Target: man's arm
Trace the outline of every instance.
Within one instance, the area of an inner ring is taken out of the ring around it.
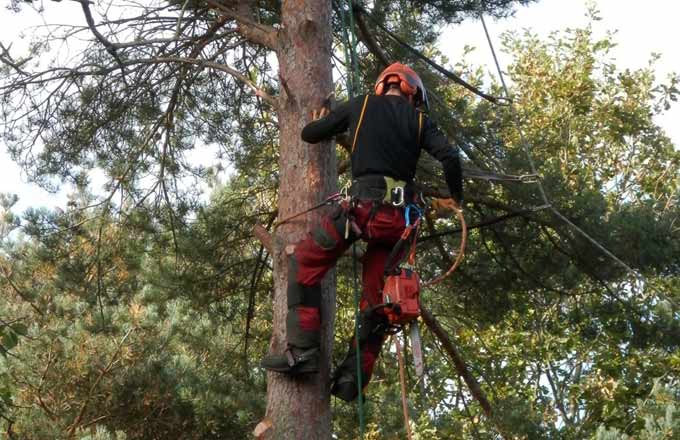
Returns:
[[[448,141],[446,137],[430,119],[426,116],[422,136],[422,146],[427,152],[440,161],[443,167],[446,183],[453,199],[461,206],[463,197],[463,191],[462,170],[458,147],[452,146]]]
[[[348,101],[339,105],[333,110],[328,113],[324,117],[314,120],[306,125],[301,132],[301,138],[306,142],[315,144],[347,130],[349,126],[350,118],[350,108],[352,101]]]

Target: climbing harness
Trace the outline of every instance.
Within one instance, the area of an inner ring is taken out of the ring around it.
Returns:
[[[369,200],[380,203],[392,205],[398,207],[404,206],[407,201],[417,198],[417,191],[415,185],[411,183],[386,176],[378,175],[366,175],[361,177],[354,179],[347,190],[349,195],[355,199]]]

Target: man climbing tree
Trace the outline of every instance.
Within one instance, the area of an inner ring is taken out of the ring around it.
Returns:
[[[417,161],[423,148],[442,163],[450,194],[458,205],[462,199],[462,176],[458,149],[450,145],[438,128],[423,112],[428,106],[426,90],[419,76],[405,64],[393,63],[380,74],[375,84],[375,96],[367,95],[353,98],[329,113],[323,108],[313,116],[314,120],[302,129],[302,139],[310,143],[317,143],[349,129],[352,141],[351,156],[352,184],[349,190],[350,199],[342,202],[331,215],[323,218],[320,226],[313,230],[308,238],[297,245],[288,260],[288,313],[286,321],[288,347],[282,355],[270,355],[262,361],[263,368],[292,375],[318,372],[321,316],[320,312],[321,282],[326,273],[353,242],[361,238],[367,242],[367,249],[363,259],[363,286],[359,332],[351,343],[345,359],[333,375],[332,394],[346,401],[354,400],[358,394],[358,384],[366,385],[371,377],[374,364],[381,349],[388,323],[381,307],[384,282],[383,273],[387,271],[392,251],[405,229],[407,222],[403,206],[417,202],[419,198],[414,183]],[[361,381],[357,376],[357,338],[361,355]]]

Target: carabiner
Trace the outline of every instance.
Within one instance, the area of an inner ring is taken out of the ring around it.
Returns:
[[[405,201],[404,192],[404,188],[402,187],[394,187],[391,191],[390,197],[392,200],[392,204],[395,206],[400,207],[398,206],[403,206]],[[397,196],[397,200],[395,203],[394,198],[395,194]]]
[[[537,183],[539,180],[539,175],[537,174],[523,174],[525,175],[520,175],[518,179],[521,183]]]
[[[345,202],[349,202],[351,199],[350,191],[351,183],[346,184],[341,190],[339,194],[340,196],[340,200],[341,200]]]
[[[411,223],[410,218],[410,211],[412,207],[417,213],[416,222],[415,220],[414,225],[422,215],[422,211],[417,205],[413,204],[407,204],[405,208],[405,223],[406,227],[410,226]]]

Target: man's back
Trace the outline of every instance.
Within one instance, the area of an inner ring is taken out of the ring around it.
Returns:
[[[460,188],[460,165],[457,148],[452,147],[430,119],[419,111],[402,96],[387,95],[379,96],[369,94],[365,110],[361,119],[365,96],[358,96],[339,106],[326,117],[310,123],[303,130],[301,136],[306,142],[315,143],[345,131],[349,128],[350,140],[354,140],[357,124],[361,121],[354,151],[351,158],[353,178],[369,175],[382,175],[405,181],[412,181],[415,176],[416,166],[422,147],[442,163],[448,183],[456,183],[455,187]]]

